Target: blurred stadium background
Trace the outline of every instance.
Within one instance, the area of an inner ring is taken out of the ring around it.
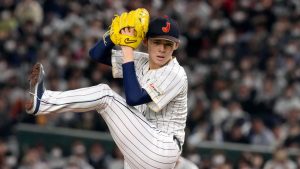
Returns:
[[[152,16],[167,14],[179,22],[181,29],[181,47],[175,54],[185,68],[189,78],[189,108],[186,132],[186,139],[183,156],[197,164],[200,169],[270,169],[276,166],[279,169],[293,169],[300,168],[300,22],[300,0],[131,0],[82,0],[78,1],[64,0],[0,0],[0,135],[0,169],[122,169],[123,158],[111,139],[104,122],[96,112],[55,114],[45,116],[33,117],[26,114],[24,110],[24,103],[26,99],[27,79],[28,72],[34,63],[41,62],[45,67],[47,74],[47,88],[51,90],[68,90],[103,83],[107,83],[116,91],[122,95],[122,80],[112,79],[110,68],[92,61],[88,56],[88,49],[106,32],[114,14],[140,7],[147,8]]]

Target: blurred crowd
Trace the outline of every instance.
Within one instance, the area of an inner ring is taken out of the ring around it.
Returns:
[[[7,169],[14,168],[27,169],[54,168],[93,168],[116,168],[122,166],[122,158],[116,149],[115,154],[107,154],[101,145],[96,143],[89,151],[79,142],[74,143],[71,154],[66,158],[57,146],[47,152],[41,144],[27,150],[22,154],[13,148],[16,124],[21,122],[49,126],[56,126],[101,131],[107,131],[106,125],[96,112],[84,113],[68,113],[34,117],[26,114],[24,110],[24,103],[28,96],[27,90],[28,86],[27,81],[28,72],[34,63],[41,62],[45,68],[47,79],[46,88],[52,90],[69,90],[101,83],[106,83],[117,92],[123,95],[122,80],[112,78],[110,68],[91,60],[88,55],[88,51],[96,41],[100,39],[107,30],[114,15],[129,10],[143,7],[149,10],[151,17],[167,15],[177,20],[181,29],[181,46],[174,54],[186,70],[189,80],[189,108],[186,135],[186,151],[183,155],[198,164],[199,168],[228,169],[234,168],[245,169],[271,168],[281,165],[289,169],[300,168],[300,157],[290,159],[285,152],[287,148],[300,149],[300,9],[300,0],[140,0],[136,1],[90,0],[69,1],[65,0],[0,0],[0,75],[0,168]],[[262,155],[254,153],[244,153],[237,164],[227,160],[225,155],[219,152],[206,158],[190,150],[201,141],[228,142],[276,147],[272,159],[265,160]],[[142,46],[139,50],[144,50]]]

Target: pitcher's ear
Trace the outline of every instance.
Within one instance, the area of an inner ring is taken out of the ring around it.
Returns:
[[[143,46],[147,47],[148,45],[148,39],[146,38],[144,38],[142,42],[143,44]]]
[[[179,43],[181,42],[176,42],[174,46],[174,50],[177,50],[179,46]]]

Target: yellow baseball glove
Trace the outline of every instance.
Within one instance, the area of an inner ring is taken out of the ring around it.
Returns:
[[[148,30],[149,20],[149,14],[147,10],[143,8],[139,8],[137,9],[129,12],[129,13],[125,12],[120,15],[120,16],[116,15],[112,21],[109,32],[110,36],[111,39],[114,44],[121,46],[128,46],[134,48],[132,49],[136,49],[144,38]],[[126,27],[130,27],[134,28],[135,32],[134,36],[127,35],[123,34],[121,34],[121,30]]]

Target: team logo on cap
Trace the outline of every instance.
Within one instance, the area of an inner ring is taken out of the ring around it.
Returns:
[[[170,22],[166,22],[166,26],[164,27],[162,27],[162,31],[165,33],[168,33],[170,29],[170,25],[171,27]]]

